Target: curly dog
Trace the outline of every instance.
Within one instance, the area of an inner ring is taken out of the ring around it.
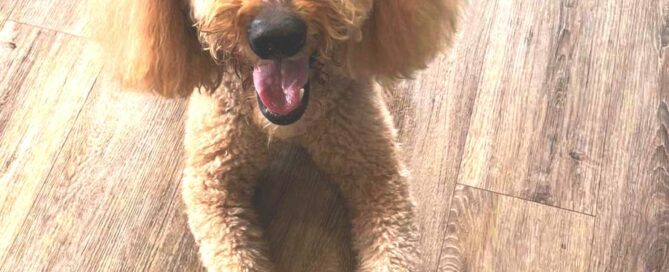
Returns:
[[[346,202],[351,216],[353,241],[361,271],[417,271],[420,257],[416,249],[418,232],[414,222],[414,210],[408,186],[408,175],[399,156],[394,128],[382,94],[382,88],[421,69],[443,49],[451,45],[456,29],[462,0],[98,0],[93,4],[105,22],[97,24],[97,35],[107,51],[124,86],[169,97],[190,96],[184,144],[187,155],[183,184],[183,195],[191,231],[198,243],[201,260],[210,271],[272,271],[273,267],[251,203],[258,175],[267,165],[275,149],[272,142],[288,142],[304,146],[317,166],[337,183]]]

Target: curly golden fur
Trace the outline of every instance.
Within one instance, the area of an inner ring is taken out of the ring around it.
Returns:
[[[450,47],[456,28],[462,0],[102,0],[93,1],[97,15],[93,18],[105,18],[104,22],[96,23],[96,37],[102,42],[122,82],[128,88],[152,92],[167,97],[191,95],[184,143],[187,154],[183,191],[190,227],[197,242],[203,264],[211,271],[273,271],[273,267],[251,206],[251,200],[258,175],[267,165],[276,144],[284,142],[296,143],[305,147],[316,164],[338,184],[350,210],[354,246],[359,258],[360,271],[419,271],[419,255],[415,248],[418,233],[413,221],[414,213],[407,181],[408,175],[399,157],[393,126],[378,83],[411,76],[413,72],[424,67],[440,50]],[[250,81],[253,64],[259,60],[248,45],[246,30],[250,20],[266,5],[279,5],[290,9],[303,18],[307,26],[306,46],[299,54],[316,54],[318,59],[311,72],[312,102],[298,123],[287,126],[272,125],[260,113]]]

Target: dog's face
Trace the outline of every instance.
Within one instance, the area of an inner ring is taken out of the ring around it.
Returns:
[[[251,79],[264,115],[271,121],[278,124],[289,124],[300,118],[308,100],[310,82],[321,70],[334,71],[341,77],[353,79],[389,79],[405,77],[422,68],[444,47],[450,45],[456,28],[461,0],[142,0],[96,0],[107,3],[95,3],[96,8],[107,22],[100,24],[98,34],[111,53],[126,86],[155,92],[165,96],[188,96],[198,85],[212,90],[218,85],[221,71],[221,67],[231,67],[244,79]]]
[[[268,120],[278,125],[288,125],[298,120],[304,112],[309,99],[311,77],[320,72],[316,67],[327,65],[334,65],[336,59],[342,60],[348,43],[361,41],[361,30],[372,9],[373,0],[294,0],[290,1],[270,0],[190,0],[191,15],[199,32],[200,40],[219,63],[235,63],[239,73],[248,73],[253,82],[261,111]]]

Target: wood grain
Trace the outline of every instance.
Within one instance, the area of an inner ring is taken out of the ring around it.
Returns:
[[[15,1],[0,1],[0,27],[2,27],[6,19],[8,18],[12,11],[15,5]]]
[[[484,1],[473,4],[473,12],[484,12],[469,18],[483,21],[491,34],[484,42],[488,53],[481,59],[483,67],[467,141],[459,179],[460,183],[589,214],[593,214],[602,153],[602,141],[605,131],[604,117],[607,98],[605,90],[589,81],[591,73],[588,66],[594,53],[591,40],[598,30],[590,11],[596,1]]]
[[[182,101],[166,101],[151,97],[123,92],[109,80],[102,78],[97,83],[81,113],[51,172],[33,203],[29,215],[19,231],[0,270],[7,270],[21,265],[29,271],[114,271],[131,269],[161,271],[198,267],[194,243],[186,227],[178,190],[181,176],[183,117],[185,105]],[[103,163],[105,167],[95,167]]]
[[[669,138],[668,134],[669,122],[669,55],[667,51],[667,29],[669,25],[669,0],[656,1],[627,1],[598,6],[594,13],[601,19],[602,31],[608,39],[597,44],[602,53],[595,53],[601,60],[594,69],[600,70],[610,96],[606,122],[607,132],[603,140],[606,144],[602,161],[603,167],[600,184],[591,271],[669,271]],[[625,18],[637,18],[632,21]]]
[[[85,28],[89,21],[87,10],[87,6],[88,0],[4,0],[1,2],[16,2],[10,17],[11,20],[36,26],[47,29],[56,30],[61,32],[79,36],[84,35]]]
[[[591,238],[593,232],[594,218],[590,216],[571,212],[477,189],[459,185],[454,193],[447,234],[442,253],[439,271],[587,271]]]
[[[483,60],[488,53],[486,40],[490,39],[494,34],[484,18],[491,16],[493,10],[481,8],[485,5],[471,6],[464,17],[461,36],[450,51],[434,60],[425,71],[418,73],[413,80],[404,81],[394,90],[387,95],[387,100],[399,131],[399,136],[403,149],[403,156],[411,171],[412,181],[411,189],[417,205],[417,218],[421,232],[420,245],[423,265],[420,271],[435,271],[438,267],[442,244],[446,231],[446,225],[450,207],[450,200],[455,187],[463,155],[465,142],[478,87],[483,74]]]
[[[83,40],[62,34],[43,30],[7,21],[0,34],[1,43],[13,45],[0,48],[0,97],[0,183],[3,188],[0,193],[0,232],[5,239],[0,240],[0,261],[5,260],[11,243],[15,241],[48,175],[87,97],[101,66],[98,60]]]

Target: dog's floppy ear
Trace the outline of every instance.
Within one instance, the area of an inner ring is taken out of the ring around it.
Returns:
[[[462,0],[376,0],[368,19],[362,30],[362,42],[353,45],[349,55],[349,68],[356,74],[386,78],[400,78],[409,77],[414,71],[424,68],[428,62],[442,49],[450,46],[456,32],[461,3]]]
[[[207,53],[202,50],[197,39],[196,33],[188,19],[186,1],[178,0],[96,0],[92,7],[92,20],[100,20],[100,22],[93,22],[92,35],[100,41],[110,56],[110,61],[125,87],[138,90],[149,91],[168,97],[185,96],[191,93],[195,87],[202,86],[215,85],[217,80],[213,62]]]

